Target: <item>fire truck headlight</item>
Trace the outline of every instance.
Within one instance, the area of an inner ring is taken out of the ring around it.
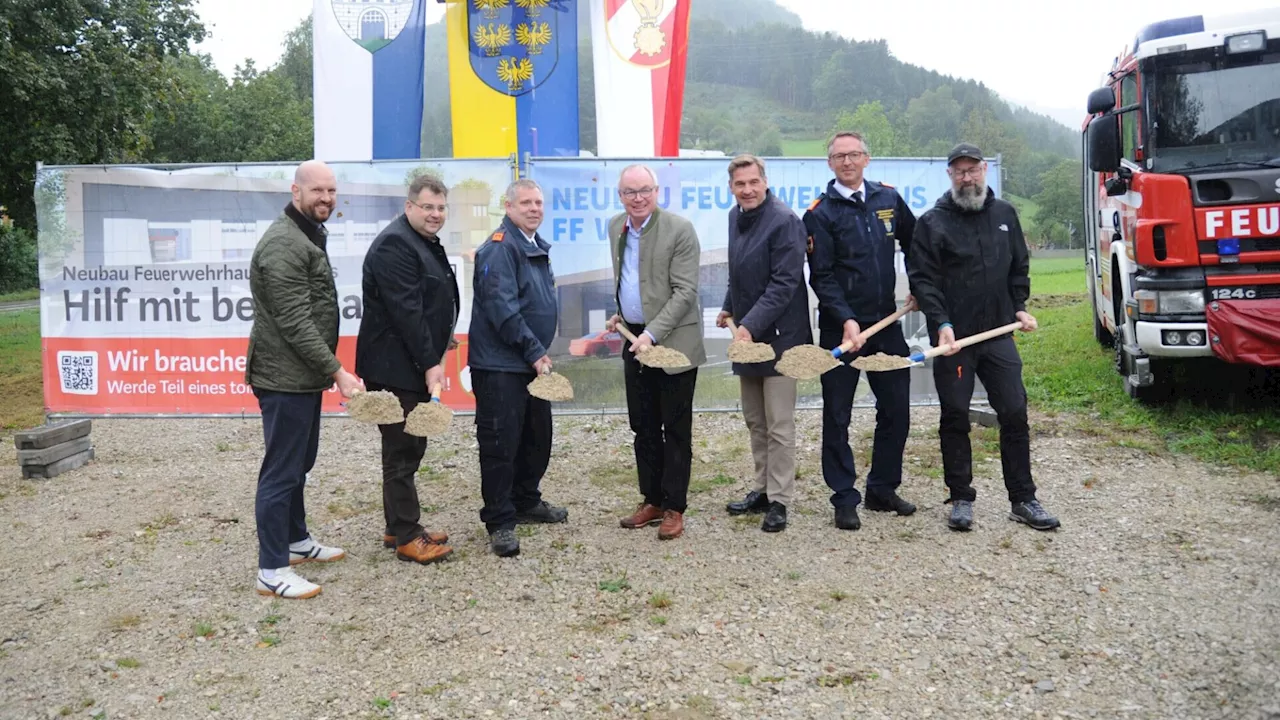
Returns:
[[[1186,334],[1186,345],[1191,346],[1202,346],[1204,343],[1204,334],[1198,331],[1191,331]]]
[[[1184,291],[1163,291],[1157,293],[1159,310],[1158,315],[1202,315],[1205,310],[1204,292],[1200,290],[1188,290]]]
[[[1164,331],[1163,336],[1163,342],[1165,345],[1176,346],[1182,344],[1182,334],[1178,331]]]
[[[1264,30],[1230,36],[1226,40],[1226,53],[1231,54],[1260,51],[1266,48],[1266,36]]]

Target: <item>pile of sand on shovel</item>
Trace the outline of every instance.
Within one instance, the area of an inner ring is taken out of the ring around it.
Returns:
[[[447,406],[435,401],[421,402],[409,413],[405,420],[405,432],[410,435],[422,437],[434,437],[442,435],[449,429],[453,416],[453,411]]]
[[[530,395],[545,400],[553,402],[563,402],[572,400],[574,396],[573,389],[567,378],[554,372],[537,376],[527,387]]]
[[[892,355],[879,352],[873,355],[861,357],[854,360],[852,364],[855,368],[869,372],[898,370],[910,367],[913,363],[908,357]]]
[[[403,422],[405,418],[400,401],[394,394],[388,391],[363,391],[356,394],[347,401],[347,409],[350,417],[361,422],[376,424],[393,424]]]
[[[769,362],[778,357],[772,346],[766,343],[751,342],[735,340],[727,347],[727,356],[730,361],[743,364],[749,364]]]
[[[691,364],[689,358],[681,352],[664,346],[654,345],[640,352],[636,357],[641,364],[654,368],[684,367]]]
[[[828,371],[837,367],[841,363],[832,356],[831,351],[812,345],[801,345],[789,349],[784,352],[774,368],[781,374],[795,379],[806,380],[816,378]]]

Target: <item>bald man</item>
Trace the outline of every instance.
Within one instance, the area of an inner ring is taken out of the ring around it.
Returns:
[[[324,224],[336,205],[336,178],[324,163],[313,160],[299,165],[291,188],[292,200],[266,231],[254,251],[250,266],[254,316],[246,362],[246,378],[260,404],[266,448],[258,477],[255,513],[259,545],[258,594],[298,600],[319,595],[321,588],[296,574],[292,567],[306,562],[332,562],[346,557],[343,549],[321,545],[307,531],[303,494],[305,479],[317,457],[322,396],[335,382],[345,398],[364,387],[336,358],[340,314],[336,286],[326,249],[327,233]]]

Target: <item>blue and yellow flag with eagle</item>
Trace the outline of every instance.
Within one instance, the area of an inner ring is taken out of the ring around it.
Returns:
[[[577,156],[579,151],[577,18],[577,0],[450,0],[448,5],[449,65],[453,127],[454,157],[504,157],[517,152],[521,161],[527,156]]]

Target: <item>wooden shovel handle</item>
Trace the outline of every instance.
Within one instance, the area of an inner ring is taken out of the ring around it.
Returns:
[[[1010,333],[1020,328],[1022,324],[1019,320],[1003,326],[966,337],[954,343],[954,347],[962,348],[1002,335]],[[936,357],[947,352],[952,346],[948,345],[933,348],[923,354],[926,359]]]
[[[622,334],[627,340],[634,344],[638,341],[637,337],[626,328],[622,322],[619,322],[616,326],[616,330]]]
[[[437,383],[431,387],[431,400],[434,402],[440,402],[440,394],[442,389],[441,384]]]
[[[736,335],[737,327],[732,317],[726,317],[726,322],[728,329],[731,333],[731,337]]]
[[[859,338],[864,342],[878,332],[893,323],[897,321],[902,317],[916,308],[910,305],[905,305],[892,314],[886,317],[859,333]],[[840,355],[849,352],[853,346],[852,341],[843,343],[839,347]]]

